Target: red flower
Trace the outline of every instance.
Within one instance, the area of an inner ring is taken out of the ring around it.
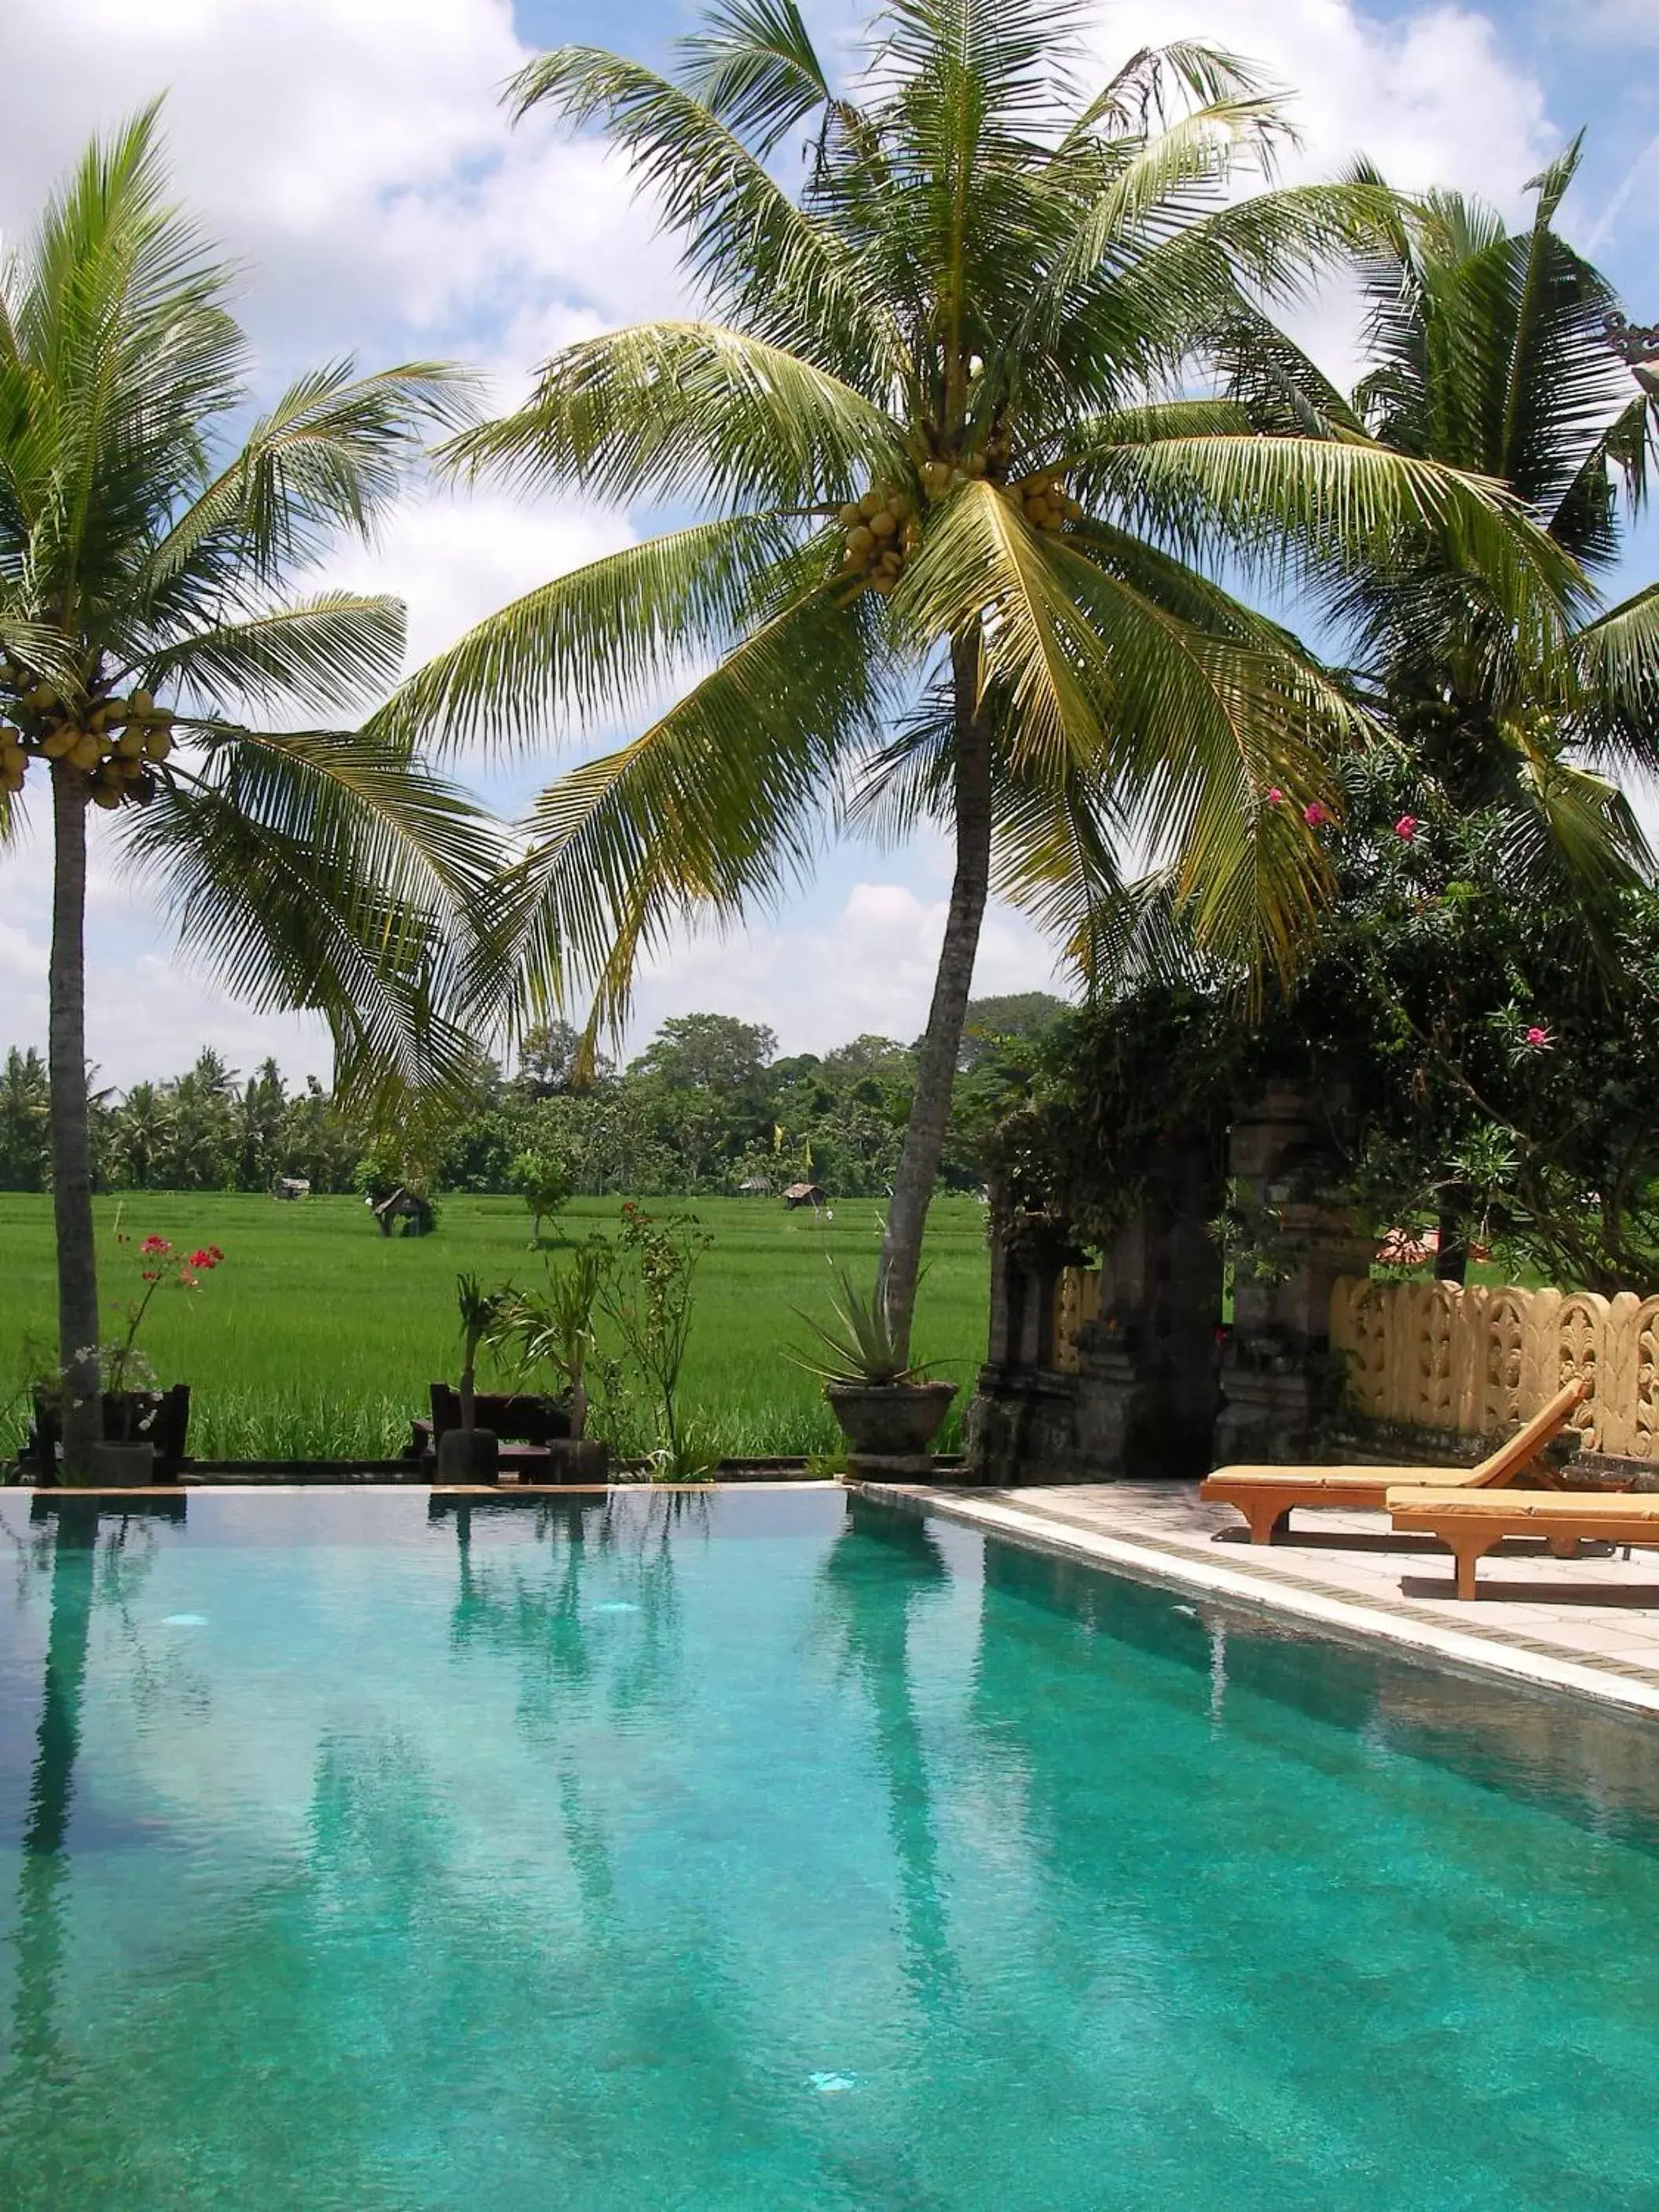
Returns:
[[[1407,813],[1401,816],[1395,825],[1395,835],[1403,842],[1412,842],[1419,825],[1418,818]]]
[[[161,1256],[170,1253],[173,1248],[168,1241],[152,1234],[145,1238],[140,1247],[141,1255],[147,1256]]]
[[[210,1271],[216,1267],[222,1255],[214,1248],[204,1248],[193,1252],[185,1264],[191,1269]]]
[[[1331,819],[1330,812],[1322,803],[1316,799],[1309,803],[1304,809],[1304,820],[1310,828],[1317,828]]]
[[[225,1255],[221,1249],[216,1245],[206,1248],[215,1263],[218,1263],[223,1261]]]
[[[147,1269],[141,1272],[141,1279],[146,1282],[155,1282],[161,1280],[161,1273],[157,1270]]]

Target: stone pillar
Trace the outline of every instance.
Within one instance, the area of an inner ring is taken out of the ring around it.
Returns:
[[[1103,1254],[1099,1316],[1079,1338],[1078,1459],[1091,1480],[1190,1478],[1206,1468],[1218,1402],[1217,1346],[1223,1287],[1221,1255],[1207,1225],[1219,1208],[1217,1148],[1206,1131],[1173,1132],[1158,1168],[1146,1183],[1141,1206]]]
[[[1069,1480],[1076,1453],[1073,1430],[1077,1377],[1054,1370],[1054,1311],[1062,1260],[1036,1260],[1011,1249],[1000,1234],[994,1231],[991,1256],[990,1331],[987,1362],[980,1372],[964,1425],[969,1483],[994,1486]]]
[[[1269,1092],[1235,1117],[1230,1148],[1230,1170],[1252,1239],[1235,1269],[1233,1324],[1223,1362],[1224,1407],[1216,1428],[1213,1462],[1295,1462],[1317,1456],[1321,1427],[1340,1398],[1340,1378],[1330,1355],[1329,1297],[1338,1276],[1367,1273],[1375,1242],[1350,1212],[1320,1196],[1334,1177],[1348,1102],[1338,1094],[1318,1099],[1286,1088]]]
[[[969,1425],[969,1480],[1003,1485],[1195,1476],[1206,1468],[1218,1403],[1216,1334],[1221,1310],[1222,1259],[1207,1227],[1220,1206],[1218,1150],[1207,1132],[1173,1132],[1158,1167],[1144,1186],[1141,1206],[1103,1255],[1100,1312],[1079,1334],[1075,1372],[1054,1369],[1054,1316],[1060,1271],[1074,1256],[1016,1257],[999,1238],[993,1247],[990,1356],[980,1378]]]

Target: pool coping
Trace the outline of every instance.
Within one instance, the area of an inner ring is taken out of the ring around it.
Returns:
[[[1133,1538],[1109,1535],[1048,1505],[1020,1500],[1014,1492],[964,1492],[931,1486],[865,1481],[851,1486],[872,1502],[923,1516],[936,1515],[1050,1555],[1100,1566],[1145,1583],[1208,1595],[1249,1611],[1304,1622],[1346,1639],[1385,1644],[1457,1671],[1591,1699],[1635,1715],[1659,1719],[1659,1675],[1612,1656],[1578,1653],[1569,1658],[1556,1647],[1495,1626],[1456,1626],[1407,1600],[1369,1602],[1310,1576],[1275,1573],[1271,1581],[1241,1569],[1197,1557],[1186,1547],[1138,1534]]]
[[[836,1478],[783,1479],[720,1482],[629,1482],[581,1485],[512,1483],[470,1486],[398,1481],[336,1483],[260,1481],[248,1484],[182,1482],[167,1485],[108,1486],[14,1484],[0,1486],[0,1500],[10,1495],[54,1505],[94,1503],[103,1510],[115,1510],[125,1501],[179,1501],[191,1498],[247,1498],[276,1496],[315,1495],[333,1498],[371,1494],[451,1500],[509,1500],[520,1498],[633,1496],[725,1492],[743,1494],[846,1489]]]

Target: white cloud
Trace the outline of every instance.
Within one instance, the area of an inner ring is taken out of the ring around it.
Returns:
[[[1524,183],[1559,146],[1538,82],[1506,56],[1489,15],[1451,4],[1380,19],[1340,0],[1115,0],[1103,15],[1097,47],[1105,67],[1115,68],[1141,44],[1158,45],[1177,36],[1206,41],[1255,64],[1287,94],[1286,111],[1300,142],[1279,158],[1277,182],[1297,183],[1334,178],[1362,153],[1400,190],[1443,186],[1481,195],[1514,220],[1525,208]],[[1358,295],[1328,280],[1316,300],[1283,313],[1282,319],[1297,339],[1344,387],[1358,374]]]
[[[345,549],[326,562],[326,578],[342,587],[388,592],[404,599],[408,611],[408,662],[415,666],[454,641],[465,629],[534,586],[635,542],[634,534],[623,515],[576,503],[525,502],[488,491],[454,495],[434,486],[407,498],[384,526],[374,547]]]
[[[851,886],[838,913],[827,923],[785,924],[723,938],[695,937],[642,974],[626,1051],[635,1052],[664,1018],[692,1008],[731,1013],[774,1029],[784,1053],[825,1050],[857,1035],[873,1032],[908,1042],[919,1036],[926,1022],[946,909],[945,900],[927,901],[904,882],[859,881]],[[1021,917],[1005,908],[994,907],[987,916],[974,978],[977,995],[1034,988],[1059,989],[1051,949]]]
[[[1303,142],[1282,163],[1286,179],[1330,175],[1362,151],[1402,189],[1442,185],[1483,193],[1515,211],[1525,178],[1554,144],[1540,85],[1504,56],[1491,17],[1461,6],[1433,6],[1382,21],[1341,0],[1279,0],[1270,8],[1246,0],[1115,0],[1103,17],[1098,50],[1109,66],[1140,45],[1164,43],[1173,36],[1204,40],[1259,64],[1291,94],[1288,111]]]
[[[1659,46],[1659,12],[1650,0],[1581,0],[1581,4],[1564,13],[1559,29],[1566,35],[1591,42],[1612,44],[1628,48],[1631,45]]]
[[[6,28],[9,123],[0,146],[0,221],[11,231],[32,219],[43,185],[76,154],[80,133],[106,128],[165,90],[173,167],[181,194],[250,272],[246,315],[252,331],[285,366],[332,349],[369,350],[392,335],[448,341],[461,329],[559,335],[573,310],[586,309],[605,322],[628,319],[673,293],[673,257],[618,166],[592,144],[570,142],[536,118],[514,131],[498,100],[503,83],[526,58],[505,0],[10,0]]]

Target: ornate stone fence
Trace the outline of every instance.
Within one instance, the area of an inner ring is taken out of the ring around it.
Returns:
[[[1348,1391],[1355,1410],[1378,1419],[1480,1436],[1498,1432],[1528,1417],[1575,1374],[1587,1377],[1591,1391],[1575,1418],[1587,1449],[1627,1458],[1659,1462],[1659,1297],[1456,1285],[1435,1282],[1383,1282],[1344,1276],[1333,1287],[1330,1313],[1331,1350],[1346,1356]]]

